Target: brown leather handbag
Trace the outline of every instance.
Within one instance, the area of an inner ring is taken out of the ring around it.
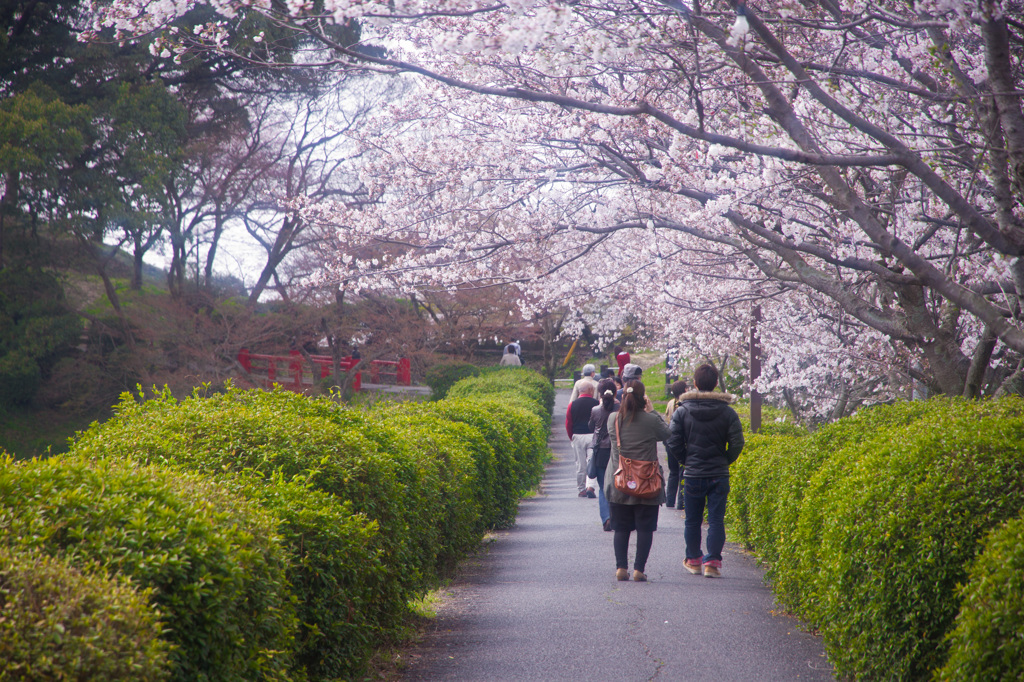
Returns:
[[[643,499],[651,499],[658,496],[663,486],[663,479],[660,464],[656,461],[638,460],[621,456],[620,422],[616,424],[616,443],[620,453],[618,460],[619,465],[614,474],[613,484],[616,489],[623,493]]]

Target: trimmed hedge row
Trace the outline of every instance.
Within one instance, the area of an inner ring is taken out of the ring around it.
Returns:
[[[492,368],[477,377],[472,377],[461,380],[449,390],[447,397],[454,398],[471,397],[475,398],[490,397],[506,400],[510,403],[531,406],[545,425],[550,421],[554,404],[555,392],[553,385],[538,373],[522,369],[504,369]]]
[[[962,604],[984,604],[984,598],[974,594],[972,563],[980,560],[987,532],[1021,515],[1024,505],[1024,400],[1006,399],[982,402],[939,399],[874,407],[803,437],[751,437],[742,457],[733,468],[731,506],[733,528],[758,554],[781,601],[821,632],[831,661],[840,675],[865,679],[918,679],[930,677],[946,663],[950,650],[949,634]],[[990,641],[965,639],[978,630],[964,614],[954,640],[959,649],[989,650]]]
[[[150,594],[171,649],[169,664],[172,679],[352,679],[360,675],[372,650],[399,632],[411,600],[419,597],[477,544],[488,529],[513,523],[520,495],[538,484],[546,461],[549,414],[542,420],[537,399],[553,401],[553,391],[539,375],[519,369],[497,373],[498,384],[523,386],[496,394],[487,385],[464,392],[462,397],[427,403],[386,403],[364,411],[284,392],[228,390],[216,395],[177,400],[167,392],[143,403],[125,395],[111,420],[79,434],[68,455],[43,462],[5,463],[0,469],[0,521],[18,546],[34,547],[88,573],[125,576]]]

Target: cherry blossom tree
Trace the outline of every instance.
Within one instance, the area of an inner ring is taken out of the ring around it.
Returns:
[[[642,319],[647,336],[691,353],[740,351],[752,306],[760,305],[766,366],[759,388],[783,393],[820,415],[836,415],[862,400],[886,397],[918,380],[937,393],[972,395],[1021,386],[1023,342],[1018,295],[1023,289],[1024,114],[1021,107],[1022,3],[1017,0],[822,0],[693,4],[673,0],[572,2],[286,2],[218,0],[209,4],[221,17],[190,36],[163,34],[168,55],[230,50],[227,36],[255,12],[266,22],[305,33],[307,68],[372,70],[412,82],[412,94],[382,109],[351,136],[366,152],[359,201],[322,202],[294,196],[293,207],[304,220],[329,229],[338,246],[321,276],[326,281],[399,290],[516,284],[525,292],[523,309],[563,304],[578,312],[576,322],[611,337],[625,316]],[[120,0],[96,5],[96,25],[134,33],[160,30],[190,3]],[[363,43],[345,46],[325,26],[360,24]],[[384,253],[365,261],[352,257],[351,245],[375,246]]]

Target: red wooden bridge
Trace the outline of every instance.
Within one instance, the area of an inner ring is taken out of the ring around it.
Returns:
[[[259,380],[266,378],[262,383],[268,388],[276,384],[286,389],[302,393],[313,387],[317,380],[328,377],[332,373],[333,357],[317,355],[307,356],[311,363],[307,363],[301,352],[294,350],[287,355],[277,355],[255,354],[244,348],[238,353],[237,360],[247,373]],[[369,368],[369,383],[375,384],[388,383],[411,386],[411,366],[408,358],[401,358],[396,361],[374,360],[364,363],[361,359],[345,356],[339,363],[342,371],[351,372],[358,367],[352,382],[352,388],[356,391],[363,389],[363,372]]]

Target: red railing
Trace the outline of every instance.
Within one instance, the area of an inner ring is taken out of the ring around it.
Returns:
[[[316,380],[325,378],[331,374],[334,360],[328,356],[314,355],[308,356],[313,365],[307,372],[301,353],[296,350],[290,351],[289,355],[276,355],[254,354],[243,348],[237,356],[239,364],[251,375],[266,374],[266,386],[270,387],[276,383],[287,389],[302,392],[311,387]],[[395,378],[395,384],[411,386],[411,366],[408,358],[402,358],[397,361],[374,360],[364,364],[369,365],[371,376],[371,383],[379,383],[382,376]],[[360,359],[348,356],[340,360],[340,370],[350,372],[361,363]],[[362,389],[362,371],[356,371],[352,383],[352,389],[357,391]]]
[[[403,385],[407,386],[411,385],[411,366],[408,358],[402,358],[397,361],[389,361],[375,360],[370,363],[371,383],[380,383],[380,376],[395,377],[394,382],[399,385]]]

